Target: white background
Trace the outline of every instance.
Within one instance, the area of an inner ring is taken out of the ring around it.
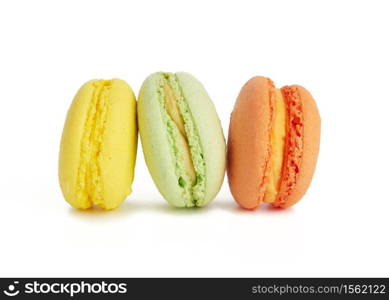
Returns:
[[[3,1],[0,5],[0,131],[1,135],[0,158],[0,276],[389,276],[388,210],[389,152],[388,117],[389,21],[386,1],[183,1]],[[57,178],[57,163],[60,138],[66,112],[76,91],[84,82],[93,78],[121,78],[127,80],[137,94],[144,78],[154,71],[188,71],[202,81],[215,103],[226,135],[231,110],[241,86],[254,75],[269,76],[279,86],[296,83],[305,86],[316,98],[322,117],[322,141],[317,171],[308,193],[295,207],[282,211],[269,209],[265,206],[254,212],[240,210],[231,197],[226,181],[214,202],[202,209],[177,210],[169,207],[157,191],[146,168],[140,146],[138,153],[133,192],[118,210],[107,212],[95,210],[82,212],[72,209],[62,197]]]

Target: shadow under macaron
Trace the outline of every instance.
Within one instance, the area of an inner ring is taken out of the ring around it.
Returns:
[[[227,199],[217,199],[209,205],[214,209],[228,211],[235,214],[255,215],[260,214],[279,214],[286,215],[294,213],[294,207],[285,208],[287,209],[274,207],[266,203],[262,203],[258,208],[251,210],[245,209],[241,207],[234,201],[229,198]]]
[[[174,207],[163,201],[157,202],[153,201],[145,202],[138,201],[135,199],[129,199],[126,201],[119,207],[113,210],[106,210],[96,206],[85,210],[69,208],[69,213],[72,217],[95,220],[106,220],[122,218],[126,218],[134,214],[146,212],[154,212],[177,216],[184,216],[210,213],[216,211],[222,211],[240,215],[280,214],[285,215],[293,214],[295,210],[291,207],[286,209],[276,208],[265,203],[255,210],[251,210],[243,209],[231,199],[215,199],[215,201],[203,207],[180,208]]]

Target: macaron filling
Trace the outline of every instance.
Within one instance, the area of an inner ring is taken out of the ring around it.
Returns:
[[[203,156],[200,140],[195,124],[177,77],[173,74],[169,73],[160,73],[159,92],[159,100],[161,107],[161,112],[162,118],[166,126],[168,139],[171,147],[172,158],[175,166],[175,173],[177,177],[177,183],[182,193],[182,197],[187,207],[200,206],[203,204],[205,196],[205,162]]]
[[[274,96],[273,117],[270,141],[271,149],[271,153],[268,164],[270,164],[268,173],[267,182],[265,193],[263,201],[267,203],[273,203],[276,199],[279,190],[283,164],[285,144],[286,128],[286,110],[285,101],[280,89],[274,89]]]
[[[86,207],[81,208],[90,208],[93,204],[104,208],[103,192],[103,188],[100,176],[99,157],[106,120],[108,108],[110,87],[112,83],[110,80],[100,80],[93,83],[94,89],[93,95],[90,102],[81,142],[81,151],[77,179],[77,189],[76,196],[78,203],[85,203]]]
[[[185,128],[184,122],[179,110],[176,97],[175,96],[170,85],[167,83],[163,86],[165,97],[166,105],[166,109],[168,114],[178,128],[177,143],[182,152],[183,166],[188,176],[189,184],[193,186],[196,182],[196,174],[191,157],[190,150],[186,133]]]

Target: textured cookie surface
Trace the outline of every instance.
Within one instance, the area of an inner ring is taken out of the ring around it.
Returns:
[[[274,85],[269,79],[262,77],[254,77],[243,86],[235,104],[230,120],[228,143],[228,165],[227,169],[230,188],[235,200],[243,207],[249,209],[253,209],[257,207],[265,192],[265,178],[267,174],[270,154],[270,133],[272,118],[271,114],[274,104],[271,96],[274,91]]]
[[[299,201],[306,191],[312,179],[319,149],[320,131],[320,117],[315,102],[309,92],[300,86],[285,86],[280,90],[275,88],[271,80],[263,77],[254,77],[245,84],[238,97],[230,121],[228,144],[228,161],[227,170],[230,188],[235,200],[245,209],[255,209],[263,200],[277,207],[288,207]]]
[[[141,88],[139,96],[138,115],[140,133],[144,155],[149,170],[156,185],[163,196],[168,202],[177,207],[203,206],[213,199],[219,190],[224,177],[225,167],[225,143],[220,123],[214,106],[203,86],[192,76],[186,73],[154,73],[147,78]]]
[[[117,207],[131,191],[131,184],[133,180],[137,143],[136,104],[135,97],[131,89],[124,81],[117,79],[110,80],[92,80],[83,85],[76,95],[68,112],[61,141],[59,164],[59,176],[61,188],[65,198],[73,207],[85,209],[95,205],[107,209],[112,209]]]
[[[276,200],[272,205],[278,207],[288,207],[298,202],[305,193],[311,182],[315,169],[319,151],[320,141],[321,122],[319,112],[312,96],[305,88],[297,85],[287,86],[282,88],[282,92],[287,102],[291,102],[289,112],[288,131],[290,136],[285,151],[285,158],[284,167],[280,189]]]

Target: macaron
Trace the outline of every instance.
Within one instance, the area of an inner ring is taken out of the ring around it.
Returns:
[[[198,80],[188,73],[167,73],[159,72],[151,75],[145,80],[141,87],[138,99],[138,121],[142,147],[146,163],[155,184],[162,195],[170,204],[176,207],[199,207],[208,204],[216,195],[220,189],[224,178],[226,158],[226,146],[221,124],[214,105],[203,86]]]
[[[131,192],[137,148],[136,102],[134,94],[131,88],[125,81],[118,79],[110,80],[92,80],[84,84],[76,94],[68,112],[63,131],[60,148],[59,161],[59,182],[65,199],[75,208],[85,209],[95,206],[105,209],[113,209],[119,206],[122,202]]]
[[[315,102],[312,96],[304,87],[297,85],[285,86],[280,89],[276,88],[270,79],[263,77],[254,77],[243,86],[236,101],[230,120],[227,150],[227,172],[230,189],[234,198],[240,206],[246,209],[256,209],[263,201],[275,207],[284,208],[291,206],[296,203],[302,198],[309,186],[314,173],[319,150],[320,134],[320,116]]]

